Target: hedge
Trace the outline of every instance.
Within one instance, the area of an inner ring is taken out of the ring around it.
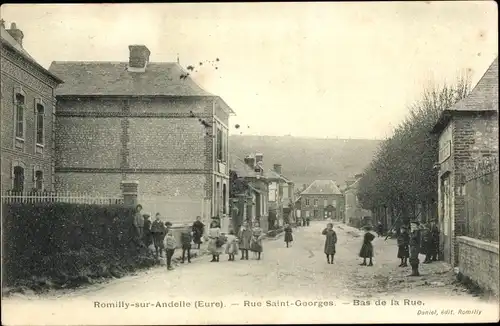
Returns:
[[[134,209],[118,205],[94,205],[59,203],[39,203],[33,204],[14,203],[2,205],[3,223],[3,271],[4,285],[10,286],[26,284],[26,280],[42,279],[61,284],[69,282],[89,282],[88,278],[118,276],[125,271],[154,264],[154,260],[149,253],[139,245],[132,228],[133,223]]]

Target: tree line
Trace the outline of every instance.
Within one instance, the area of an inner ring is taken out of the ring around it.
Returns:
[[[437,166],[439,146],[439,135],[431,134],[431,130],[437,121],[441,112],[449,108],[469,94],[470,90],[470,80],[468,75],[464,74],[453,84],[432,85],[424,89],[419,99],[409,107],[409,114],[395,129],[393,135],[382,142],[369,166],[365,169],[363,177],[359,180],[358,193],[358,198],[362,207],[371,210],[376,214],[391,214],[394,218],[401,217],[400,221],[407,224],[411,218],[423,218],[420,213],[435,215],[436,211],[438,195],[438,171]]]

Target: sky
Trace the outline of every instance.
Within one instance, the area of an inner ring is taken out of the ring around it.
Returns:
[[[385,2],[219,3],[139,4],[83,4],[45,5],[39,4],[1,5],[0,15],[6,22],[7,29],[13,21],[24,34],[23,47],[47,69],[52,61],[128,61],[128,44],[144,44],[150,49],[152,62],[172,62],[178,59],[183,67],[220,58],[216,68],[206,63],[192,76],[202,88],[223,98],[237,114],[230,119],[230,132],[234,134],[313,137],[318,138],[356,138],[383,139],[389,136],[408,113],[408,106],[418,99],[424,88],[430,84],[452,83],[468,69],[474,86],[498,54],[497,3],[485,1],[447,2]]]

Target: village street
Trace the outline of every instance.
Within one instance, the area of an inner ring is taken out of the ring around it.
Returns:
[[[423,300],[464,300],[469,303],[480,301],[452,284],[453,273],[448,266],[441,262],[421,266],[421,277],[409,278],[410,268],[397,268],[395,240],[374,239],[375,253],[374,267],[359,267],[360,261],[357,257],[362,239],[362,232],[342,224],[334,224],[339,240],[334,265],[328,265],[323,254],[323,238],[321,232],[325,222],[313,222],[309,227],[295,229],[293,247],[286,248],[282,237],[265,241],[263,260],[255,260],[230,262],[222,255],[220,263],[211,263],[209,256],[196,257],[191,265],[178,265],[174,271],[167,271],[165,267],[158,267],[116,280],[78,290],[61,291],[39,297],[14,296],[3,300],[3,308],[13,305],[35,316],[41,314],[55,323],[64,316],[62,307],[77,303],[83,308],[80,312],[72,311],[76,318],[83,318],[88,323],[104,321],[100,315],[105,311],[114,315],[130,313],[134,308],[119,306],[128,303],[149,303],[151,309],[158,303],[174,301],[181,306],[190,302],[191,306],[168,311],[181,313],[182,319],[197,322],[195,310],[190,310],[197,300],[220,302],[227,308],[242,309],[241,317],[250,312],[245,300],[266,306],[266,300],[288,300],[298,306],[296,300],[329,302],[346,309],[353,308],[356,299],[365,301],[370,300],[372,307],[377,298]],[[146,307],[130,317],[138,322],[143,320],[137,316],[148,311]],[[121,307],[106,310],[103,306],[110,303]],[[206,320],[214,322],[207,313]],[[410,307],[416,313],[418,307]],[[299,315],[295,318],[303,319],[306,317]],[[319,309],[319,307],[310,307],[305,309]],[[360,316],[352,316],[359,321]],[[148,316],[155,313],[149,311]]]

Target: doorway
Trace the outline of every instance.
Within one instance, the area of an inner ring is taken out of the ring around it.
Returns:
[[[441,201],[442,221],[440,221],[440,227],[442,231],[442,236],[440,250],[445,261],[451,264],[453,260],[451,256],[452,254],[452,244],[453,232],[452,234],[454,219],[452,213],[452,196],[450,180],[450,173],[444,174],[441,179]]]

